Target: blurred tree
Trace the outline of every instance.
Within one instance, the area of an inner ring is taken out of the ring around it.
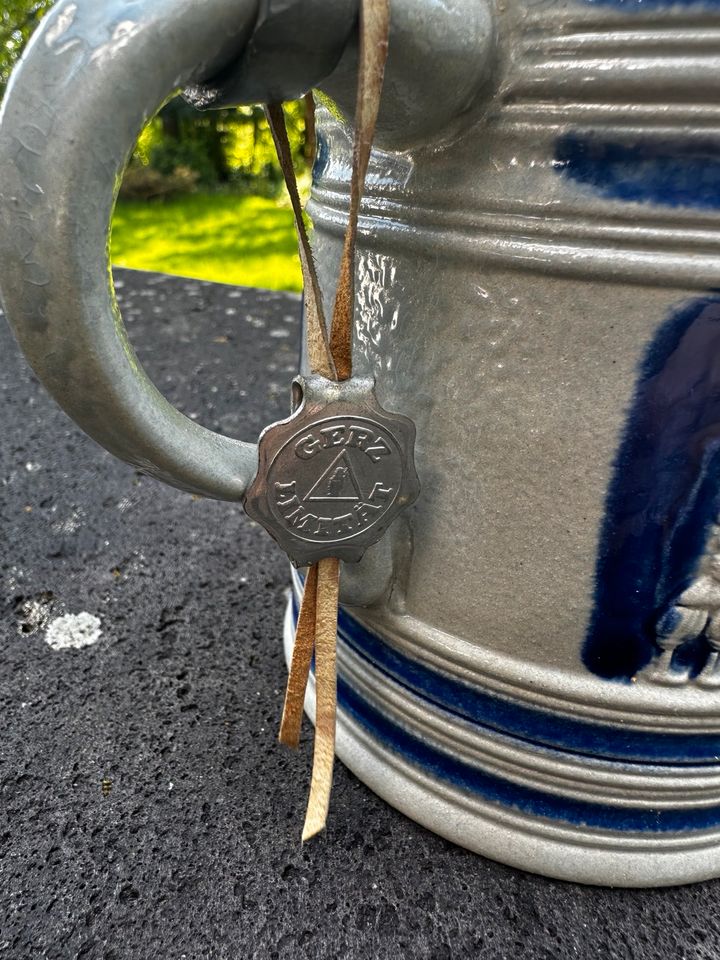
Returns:
[[[156,195],[157,178],[143,176],[143,168],[152,170],[168,178],[204,189],[216,188],[274,195],[280,187],[282,179],[271,135],[261,106],[247,106],[200,112],[191,107],[180,97],[175,97],[149,122],[139,138],[126,180],[133,193],[146,181],[150,195]],[[309,168],[306,135],[309,106],[306,100],[285,104],[286,123],[296,169],[301,173]]]
[[[0,9],[0,99],[3,94],[12,68],[20,56],[30,36],[45,12],[52,6],[54,0],[3,0]]]

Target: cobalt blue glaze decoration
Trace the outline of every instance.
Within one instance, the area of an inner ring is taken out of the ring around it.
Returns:
[[[675,308],[648,345],[610,483],[598,550],[595,602],[583,658],[588,667],[602,677],[630,679],[659,651],[654,641],[659,617],[664,617],[691,580],[704,549],[710,525],[720,514],[720,297],[714,295],[691,300]],[[704,666],[710,648],[698,641],[677,652],[678,664],[688,666],[695,676]]]
[[[410,735],[398,725],[391,722],[353,690],[349,684],[338,679],[338,704],[383,743],[405,760],[464,791],[480,795],[490,802],[520,809],[537,816],[609,830],[632,832],[676,832],[680,830],[703,830],[720,825],[720,806],[698,810],[633,809],[585,802],[541,792],[487,774],[431,747],[421,740]]]
[[[518,737],[543,748],[563,750],[600,758],[620,758],[639,763],[657,764],[670,763],[712,763],[716,761],[720,746],[720,739],[717,735],[653,734],[597,724],[590,724],[550,712],[537,710],[500,697],[496,697],[415,661],[385,643],[342,609],[339,616],[339,635],[344,643],[367,661],[371,667],[396,680],[410,691],[449,712],[506,736]],[[298,604],[293,599],[293,615],[297,620]]]
[[[603,139],[594,134],[586,135],[571,131],[558,138],[555,154],[556,168],[576,183],[586,185],[606,197],[626,201],[715,210],[720,206],[720,141],[659,137],[636,138],[626,142]]]
[[[675,7],[681,9],[696,8],[700,11],[705,10],[712,10],[720,5],[718,0],[583,0],[588,6],[597,6],[614,7],[626,14],[641,14],[650,11]]]
[[[316,149],[314,162],[312,168],[312,181],[314,185],[323,175],[327,166],[329,158],[329,153],[327,140],[319,130],[316,135]]]

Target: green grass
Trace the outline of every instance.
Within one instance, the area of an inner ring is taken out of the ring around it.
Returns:
[[[301,290],[301,278],[292,213],[284,201],[260,197],[217,194],[193,194],[161,201],[119,201],[113,221],[111,252],[114,265],[249,286],[297,291]]]

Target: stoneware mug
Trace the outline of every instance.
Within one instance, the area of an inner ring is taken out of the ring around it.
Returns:
[[[717,18],[715,0],[393,0],[389,63],[377,139],[362,208],[354,339],[357,374],[375,376],[380,403],[415,420],[421,497],[359,565],[345,565],[339,643],[339,756],[359,777],[404,813],[459,844],[515,866],[569,880],[632,886],[676,884],[720,875],[720,294],[720,77],[713,48]],[[150,475],[211,497],[239,500],[256,467],[254,445],[211,433],[174,410],[146,378],[128,342],[108,278],[107,233],[119,177],[141,126],[177,87],[199,106],[287,99],[319,86],[338,108],[321,108],[311,207],[315,249],[326,301],[330,303],[347,213],[351,128],[357,57],[357,0],[60,0],[38,30],[6,94],[0,126],[0,285],[5,310],[36,373],[69,414],[101,444]],[[287,610],[286,644],[290,645],[297,603],[295,598]]]

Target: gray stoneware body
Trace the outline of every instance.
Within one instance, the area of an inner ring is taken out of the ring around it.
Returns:
[[[339,650],[339,755],[362,779],[408,815],[466,847],[526,869],[583,883],[668,885],[720,875],[720,329],[719,110],[715,4],[634,0],[480,3],[395,0],[384,102],[361,215],[355,324],[355,374],[374,377],[380,404],[415,420],[421,496],[358,565],[345,567]],[[255,471],[254,446],[211,434],[173,410],[144,376],[128,344],[108,284],[106,237],[117,179],[143,121],[180,85],[201,106],[289,97],[317,84],[339,105],[321,107],[311,213],[324,298],[330,303],[347,209],[356,57],[355,0],[94,3],[62,0],[41,27],[7,93],[0,124],[0,287],[6,311],[35,370],[71,416],[114,453],[168,482],[218,498],[239,499]],[[285,624],[288,649],[301,586],[299,574]]]

